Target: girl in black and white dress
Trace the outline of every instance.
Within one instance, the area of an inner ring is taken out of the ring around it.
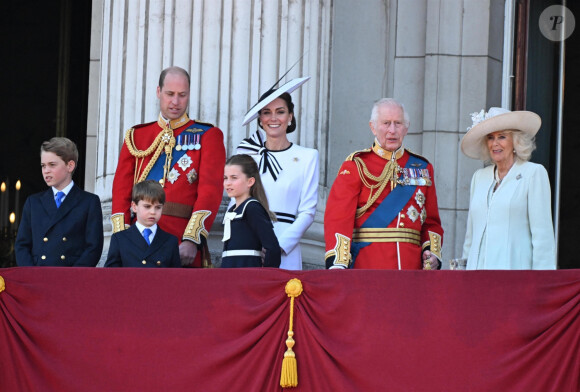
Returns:
[[[224,171],[224,188],[230,198],[235,199],[235,204],[230,207],[224,218],[224,236],[222,240],[224,244],[221,267],[225,268],[248,267],[279,267],[281,259],[281,249],[273,228],[272,219],[276,218],[268,209],[268,202],[261,182],[257,164],[249,155],[239,154],[231,157],[226,163]],[[264,257],[262,261],[262,250],[264,250]]]

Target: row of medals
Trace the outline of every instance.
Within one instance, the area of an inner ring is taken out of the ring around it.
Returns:
[[[183,151],[192,150],[198,150],[201,148],[201,144],[199,143],[200,139],[199,135],[183,135],[181,134],[177,136],[175,150],[178,151],[185,150]]]

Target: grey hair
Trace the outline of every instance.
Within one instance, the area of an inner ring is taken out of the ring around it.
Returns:
[[[535,136],[529,134],[515,129],[503,130],[499,132],[509,132],[512,136],[515,153],[514,154],[515,158],[523,162],[527,162],[531,158],[532,152],[536,149]],[[489,153],[489,149],[487,145],[487,134],[481,140],[481,156],[484,161],[492,161]]]
[[[404,118],[404,124],[405,128],[409,129],[410,121],[409,116],[403,104],[392,98],[382,98],[374,103],[371,113],[370,121],[376,125],[378,114],[378,110],[380,106],[394,106],[398,107],[402,110]]]

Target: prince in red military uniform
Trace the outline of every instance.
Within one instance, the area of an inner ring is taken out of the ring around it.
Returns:
[[[178,67],[169,67],[161,73],[157,94],[160,101],[160,115],[156,122],[135,126],[127,131],[125,137],[113,183],[112,216],[113,232],[124,230],[131,222],[130,208],[132,187],[135,183],[148,179],[159,181],[164,187],[166,198],[162,216],[158,223],[162,229],[180,238],[180,255],[183,265],[201,266],[208,261],[207,242],[208,232],[215,218],[222,198],[223,188],[223,170],[225,162],[225,151],[222,131],[210,124],[200,123],[190,119],[186,113],[189,104],[190,78],[186,71]]]
[[[432,166],[425,158],[411,153],[402,147],[403,138],[407,133],[409,121],[403,106],[393,99],[382,99],[374,105],[369,126],[376,138],[372,148],[356,152],[350,155],[342,165],[329,194],[324,221],[326,252],[325,258],[327,268],[408,269],[433,269],[440,268],[442,238],[443,234],[438,209]]]

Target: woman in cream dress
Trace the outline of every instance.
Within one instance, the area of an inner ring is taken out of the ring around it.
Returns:
[[[473,124],[464,137],[461,143],[461,148],[464,154],[471,158],[489,161],[493,164],[479,170],[474,174],[471,182],[470,201],[466,235],[463,250],[463,258],[467,258],[467,269],[512,269],[516,270],[529,269],[556,269],[554,233],[551,212],[551,191],[547,172],[543,166],[528,161],[535,146],[534,137],[541,125],[541,119],[537,114],[526,111],[511,112],[500,108],[491,108],[487,114],[483,111],[472,114]]]

